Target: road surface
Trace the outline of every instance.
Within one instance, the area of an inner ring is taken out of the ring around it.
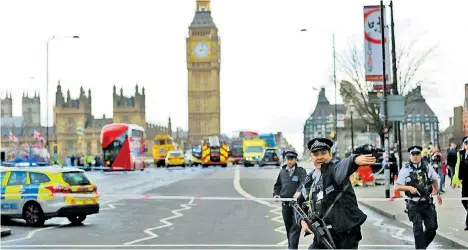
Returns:
[[[1,225],[12,229],[12,235],[2,238],[1,249],[119,249],[189,248],[208,249],[232,248],[257,249],[287,248],[285,233],[282,223],[280,203],[265,201],[243,200],[203,200],[198,197],[261,197],[270,198],[272,194],[272,187],[279,170],[274,167],[258,168],[260,167],[246,168],[242,166],[231,167],[225,168],[215,168],[203,169],[199,168],[151,169],[143,172],[119,173],[109,173],[93,172],[88,174],[97,183],[99,191],[104,194],[127,195],[126,197],[101,198],[101,210],[99,214],[90,216],[81,226],[70,226],[67,219],[59,218],[48,220],[43,228],[31,228],[26,226],[20,219]],[[359,248],[374,249],[414,249],[411,228],[362,208],[369,217],[363,227],[363,238]],[[311,242],[311,237],[301,238],[300,248],[305,249]],[[187,196],[182,199],[152,199],[153,196]],[[430,247],[434,249],[450,247],[434,241]]]

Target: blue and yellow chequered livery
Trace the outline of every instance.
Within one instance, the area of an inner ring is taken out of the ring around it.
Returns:
[[[1,217],[20,218],[25,219],[29,225],[38,226],[43,225],[45,220],[56,217],[66,217],[73,223],[80,223],[85,220],[87,215],[99,213],[99,204],[97,190],[97,186],[90,181],[83,170],[75,168],[41,167],[0,167],[1,181]]]

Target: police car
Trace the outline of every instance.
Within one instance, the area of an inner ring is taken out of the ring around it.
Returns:
[[[47,166],[49,167],[0,167],[1,185],[1,214],[2,218],[17,218],[24,219],[28,225],[35,226],[40,226],[44,224],[45,220],[57,217],[66,217],[72,224],[78,224],[84,221],[88,215],[99,213],[99,205],[97,191],[97,186],[90,181],[83,170],[75,168],[60,168]]]

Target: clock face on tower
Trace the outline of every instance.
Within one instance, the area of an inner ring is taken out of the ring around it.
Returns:
[[[193,48],[193,55],[200,59],[204,58],[208,56],[210,51],[209,52],[209,47],[207,43],[203,42],[197,42]]]

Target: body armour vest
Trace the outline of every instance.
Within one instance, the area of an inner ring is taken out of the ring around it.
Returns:
[[[312,221],[315,216],[311,215],[313,213],[324,220],[327,225],[331,225],[333,231],[340,233],[345,232],[364,223],[367,217],[358,207],[357,200],[353,188],[349,185],[344,191],[343,189],[349,181],[347,178],[343,183],[336,183],[334,175],[334,166],[338,161],[333,161],[328,164],[323,164],[321,170],[321,175],[314,176],[312,171],[306,178],[302,191],[302,196],[306,199],[307,211]],[[337,195],[343,191],[342,195],[334,204],[329,214],[324,219],[323,216],[335,200]]]
[[[308,209],[309,217],[311,218],[315,217],[311,214],[313,213],[322,219],[322,203],[324,195],[323,192],[323,186],[322,177],[321,173],[317,172],[317,171],[313,170],[307,178],[311,179],[305,181],[309,181],[310,186],[302,189],[302,194],[305,198],[307,202],[306,203]]]
[[[406,185],[414,187],[418,190],[418,193],[413,194],[407,190],[405,193],[407,197],[414,198],[424,198],[427,200],[429,200],[431,193],[432,195],[433,185],[432,187],[433,181],[429,175],[429,171],[425,163],[420,162],[421,166],[420,168],[415,168],[411,161],[406,167],[411,168],[413,171],[409,175],[406,180]]]

